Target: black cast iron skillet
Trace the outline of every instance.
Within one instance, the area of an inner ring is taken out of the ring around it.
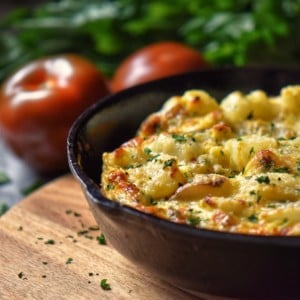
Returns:
[[[280,298],[287,299],[300,297],[300,237],[284,237],[256,236],[227,233],[192,228],[186,225],[176,224],[118,204],[107,199],[101,195],[99,187],[101,171],[101,156],[104,151],[110,151],[134,135],[140,123],[148,114],[159,109],[164,101],[174,95],[179,95],[189,89],[204,89],[218,99],[237,89],[246,93],[255,89],[262,89],[268,93],[277,95],[282,87],[291,84],[300,84],[300,70],[276,68],[223,68],[189,73],[156,81],[129,89],[108,97],[89,108],[75,122],[68,136],[68,156],[70,169],[80,184],[96,220],[112,246],[124,256],[151,272],[159,279],[165,280],[178,287],[197,293],[234,298]]]

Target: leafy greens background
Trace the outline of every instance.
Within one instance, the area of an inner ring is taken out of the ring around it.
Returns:
[[[107,76],[111,76],[121,61],[132,52],[150,43],[165,40],[173,40],[183,42],[199,50],[212,64],[217,65],[274,64],[294,65],[300,63],[300,0],[197,0],[193,1],[179,0],[93,0],[87,1],[69,0],[53,1],[44,2],[34,9],[22,8],[15,9],[0,22],[0,81],[4,79],[19,66],[33,59],[47,55],[68,52],[78,53],[91,59]]]

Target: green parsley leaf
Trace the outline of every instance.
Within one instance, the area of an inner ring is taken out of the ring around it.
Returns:
[[[275,168],[271,171],[278,173],[289,173],[289,168],[287,167],[277,167],[279,168]]]
[[[153,151],[149,148],[144,148],[144,153],[148,155]]]
[[[112,190],[116,187],[115,186],[114,184],[107,184],[105,189],[108,190],[106,191]]]
[[[108,244],[106,243],[106,239],[103,233],[101,233],[100,236],[97,236],[96,239],[97,240],[99,244],[104,245]]]
[[[253,214],[249,216],[248,219],[249,221],[253,223],[257,223],[258,221],[258,217],[254,214]]]
[[[195,226],[199,224],[201,220],[200,217],[192,216],[191,215],[188,219],[188,223],[193,226]]]
[[[187,141],[187,140],[184,135],[172,134],[172,138],[177,142],[179,143],[183,143]]]
[[[66,262],[66,264],[71,264],[73,262],[73,258],[68,258]]]
[[[104,290],[111,290],[111,287],[109,283],[107,283],[107,279],[102,279],[100,283],[101,288]]]
[[[45,244],[54,245],[55,243],[56,242],[52,239],[48,239],[50,240],[45,241]]]
[[[173,159],[169,159],[165,161],[164,161],[163,165],[163,169],[168,168],[166,167],[171,167],[176,161],[176,160],[172,158]]]
[[[268,176],[265,176],[263,175],[258,177],[257,176],[256,181],[261,184],[263,183],[268,184],[270,183],[270,180]]]

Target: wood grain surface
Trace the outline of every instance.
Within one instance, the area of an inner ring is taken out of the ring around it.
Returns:
[[[29,299],[137,299],[160,299],[164,300],[173,299],[200,299],[164,282],[143,271],[117,253],[108,243],[104,245],[99,243],[101,229],[97,228],[96,223],[89,209],[79,185],[71,175],[66,175],[44,186],[16,205],[0,218],[0,300]],[[106,291],[100,286],[101,279],[106,279],[111,289]]]

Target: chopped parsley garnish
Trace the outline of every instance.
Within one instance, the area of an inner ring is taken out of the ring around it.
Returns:
[[[149,148],[144,148],[144,153],[148,155],[153,151]]]
[[[297,161],[297,170],[300,171],[300,161]]]
[[[164,161],[163,165],[163,169],[168,168],[166,167],[171,167],[176,161],[176,160],[172,158],[173,159],[169,159],[165,161]]]
[[[109,283],[107,283],[107,279],[102,279],[100,283],[101,288],[104,290],[111,290],[111,287]]]
[[[172,138],[177,142],[182,143],[187,141],[186,137],[184,135],[172,134]]]
[[[103,233],[101,233],[100,236],[97,236],[96,239],[97,240],[99,244],[104,245],[108,244],[106,243],[106,239]]]
[[[160,156],[160,154],[157,154],[153,156],[148,158],[147,161],[151,161],[154,160]]]
[[[107,191],[112,190],[116,187],[115,186],[114,184],[108,184],[107,183],[106,188]]]
[[[159,203],[155,200],[151,198],[150,200],[150,204],[155,206],[156,205]]]
[[[268,176],[265,176],[263,175],[258,177],[257,176],[256,181],[261,184],[263,183],[268,184],[270,183],[270,180]]]
[[[273,168],[273,172],[280,173],[288,173],[289,172],[289,168],[287,167],[280,167],[276,168]]]
[[[138,164],[134,165],[132,164],[127,166],[126,165],[125,169],[131,169],[138,168],[142,167],[142,164]]]
[[[191,215],[188,219],[188,223],[193,226],[195,226],[199,224],[201,220],[200,217],[192,216]]]
[[[250,156],[255,153],[254,148],[255,147],[251,147],[250,152],[249,150],[249,154]]]
[[[258,222],[258,217],[254,214],[253,214],[249,216],[248,219],[250,222],[254,223]]]
[[[68,258],[66,262],[66,264],[71,264],[73,262],[73,258]]]
[[[45,241],[45,244],[54,245],[55,243],[56,242],[52,239],[48,239],[50,240]]]

